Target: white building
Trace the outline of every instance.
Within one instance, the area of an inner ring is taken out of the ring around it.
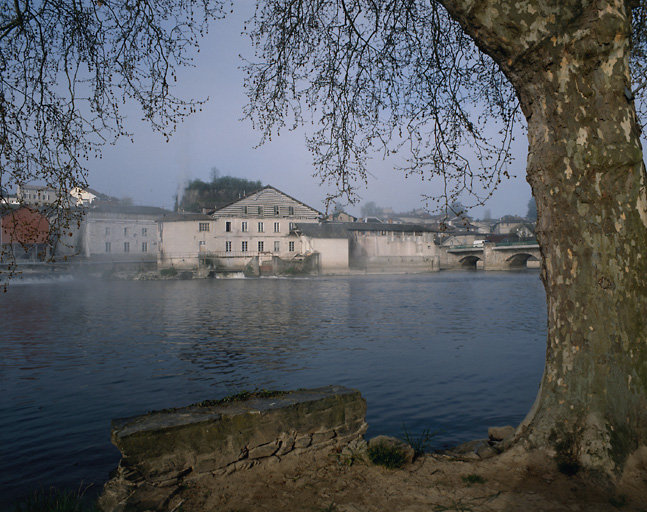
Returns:
[[[88,209],[85,213],[80,231],[80,255],[93,260],[98,261],[132,263],[153,263],[157,262],[158,244],[158,225],[157,220],[167,211],[157,207],[112,205],[102,205]]]
[[[437,271],[440,267],[440,259],[437,241],[438,234],[436,230],[424,225],[406,224],[353,223],[347,226],[350,242],[350,252],[351,266],[382,271],[391,270]]]
[[[89,188],[85,189],[78,187],[74,187],[69,193],[74,199],[76,206],[88,206],[92,204],[94,200],[98,198],[100,195],[99,193]]]
[[[318,270],[322,273],[344,273],[349,271],[349,241],[347,227],[348,223],[326,223],[320,224],[304,223],[297,226],[296,233],[301,243],[302,250],[305,255],[316,254]]]
[[[209,216],[200,214],[177,214],[164,217],[159,222],[160,244],[159,266],[195,269],[202,264],[221,270],[243,270],[250,264],[260,268],[271,264],[276,257],[285,262],[304,258],[305,253],[302,241],[294,231],[297,223],[318,223],[321,213],[271,186],[267,186],[260,190],[217,210]]]
[[[39,185],[27,184],[22,185],[18,185],[16,196],[18,201],[26,205],[35,206],[40,206],[52,204],[58,201],[59,197],[58,191],[51,187]]]

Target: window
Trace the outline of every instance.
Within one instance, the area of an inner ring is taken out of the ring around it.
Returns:
[[[275,233],[279,233],[280,231],[280,223],[278,222],[274,222],[274,231]]]
[[[225,224],[225,231],[227,232],[231,232],[232,230],[231,224],[232,225],[231,221],[227,221]]]
[[[290,215],[294,215],[294,207],[290,206],[289,208],[288,206],[288,214]]]
[[[147,228],[142,228],[141,233],[143,237],[146,237],[147,235]]]
[[[226,241],[225,244],[225,252],[232,252],[232,242],[230,241]]]
[[[128,242],[124,242],[124,252],[126,253],[130,252],[130,243]]]
[[[106,242],[105,245],[105,251],[106,253],[110,253],[111,251],[111,244],[110,242]]]
[[[105,234],[106,236],[110,235],[110,227],[105,227]]]
[[[201,251],[205,250],[206,244],[206,242],[202,240],[198,242],[199,250],[200,251]]]
[[[280,241],[275,241],[274,244],[274,252],[280,252]]]
[[[245,206],[245,213],[248,214],[257,214],[262,215],[263,211],[263,207],[261,206]]]
[[[248,230],[248,225],[246,221],[243,221],[241,224],[241,231],[243,232],[247,232]]]
[[[209,223],[207,222],[200,222],[199,225],[199,232],[208,232],[209,230]]]
[[[289,244],[289,250],[290,252],[294,252],[295,248],[295,243],[294,241],[290,241]]]
[[[242,241],[241,247],[241,251],[243,252],[247,252],[248,246],[248,242],[246,241]]]
[[[289,225],[289,230],[291,231],[295,229],[296,229],[296,223],[290,222]]]
[[[141,252],[147,252],[147,242],[142,242],[141,248]]]
[[[274,215],[279,215],[280,213],[280,208],[277,204],[277,206],[274,206]]]
[[[260,233],[264,232],[264,223],[262,222],[258,222],[258,232]]]
[[[127,236],[128,234],[128,229],[129,228],[125,227],[123,229],[124,236]]]
[[[263,241],[259,241],[258,244],[258,252],[263,252],[264,250],[264,243]]]

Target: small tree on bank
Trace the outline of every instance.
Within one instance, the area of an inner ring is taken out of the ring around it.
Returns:
[[[612,472],[620,470],[628,456],[647,443],[647,180],[643,161],[633,94],[644,93],[641,76],[645,67],[645,2],[616,0],[452,0],[424,1],[322,0],[315,2],[268,0],[258,4],[252,37],[257,46],[259,63],[248,65],[248,114],[267,135],[285,126],[290,113],[299,121],[304,108],[318,112],[319,129],[308,140],[322,179],[334,182],[344,194],[353,195],[355,183],[366,177],[365,159],[370,150],[379,146],[387,154],[404,148],[410,160],[406,172],[441,177],[445,191],[440,201],[449,206],[460,197],[485,200],[506,173],[513,124],[520,111],[527,122],[529,148],[527,175],[537,202],[537,236],[542,250],[542,277],[547,294],[548,336],[545,371],[537,401],[517,434],[532,446],[555,449],[582,466]],[[479,156],[484,166],[475,170],[464,154]],[[492,126],[499,130],[498,145],[491,142]]]

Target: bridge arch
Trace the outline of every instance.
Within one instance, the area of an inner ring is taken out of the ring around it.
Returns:
[[[477,262],[483,260],[479,257],[474,255],[467,255],[459,260],[459,262],[462,268],[471,269],[476,269],[477,267]]]
[[[511,268],[526,268],[529,261],[536,262],[540,261],[535,255],[528,253],[523,252],[514,254],[506,259],[507,264]]]

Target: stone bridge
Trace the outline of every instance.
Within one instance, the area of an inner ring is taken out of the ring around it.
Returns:
[[[539,268],[541,256],[538,244],[534,242],[510,242],[508,243],[485,243],[481,246],[468,245],[464,246],[441,247],[441,268],[468,268],[488,270],[508,270],[518,268]]]

